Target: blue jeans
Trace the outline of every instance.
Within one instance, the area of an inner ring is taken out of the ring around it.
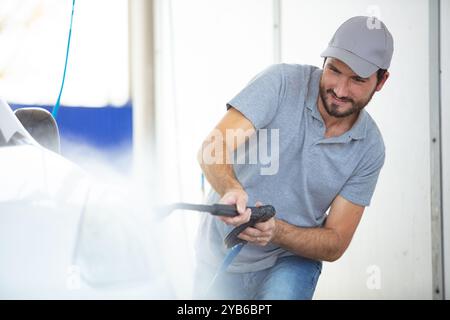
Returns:
[[[298,256],[286,256],[278,259],[275,265],[270,268],[256,272],[240,273],[235,273],[227,272],[222,274],[217,278],[212,287],[210,287],[211,281],[216,270],[204,265],[198,266],[196,272],[194,298],[248,300],[252,299],[259,300],[308,300],[312,299],[322,267],[322,262],[308,259]]]

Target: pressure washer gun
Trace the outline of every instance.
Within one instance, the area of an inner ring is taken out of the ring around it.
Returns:
[[[275,208],[271,205],[264,205],[266,206],[254,207],[249,207],[251,210],[251,216],[248,222],[243,224],[236,227],[228,234],[224,240],[224,242],[227,248],[231,248],[240,243],[246,244],[248,242],[239,238],[238,239],[238,235],[248,227],[253,226],[257,223],[264,222],[275,216]]]
[[[224,240],[224,242],[227,248],[231,248],[240,243],[244,244],[248,243],[237,236],[248,227],[253,226],[257,223],[264,222],[268,220],[274,216],[276,212],[274,207],[270,205],[263,205],[265,206],[253,207],[248,207],[251,211],[251,216],[248,222],[236,227],[228,234]],[[215,216],[232,217],[239,215],[239,214],[235,205],[216,204],[210,205],[200,205],[184,203],[176,203],[166,208],[171,212],[175,210],[189,210],[194,211],[207,212]]]

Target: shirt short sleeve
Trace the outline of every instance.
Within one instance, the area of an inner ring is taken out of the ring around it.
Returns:
[[[240,91],[232,100],[227,103],[227,109],[233,107],[242,113],[246,118],[250,120],[256,129],[260,129],[265,127],[272,121],[275,116],[280,103],[281,94],[283,90],[282,71],[282,64],[276,64],[267,68],[252,79],[245,88]]]
[[[367,160],[363,161],[362,165],[357,168],[355,173],[350,177],[341,190],[339,194],[346,199],[358,205],[365,206],[369,206],[374,192],[381,169],[383,167],[385,159],[385,152],[384,152],[376,157],[368,156]]]

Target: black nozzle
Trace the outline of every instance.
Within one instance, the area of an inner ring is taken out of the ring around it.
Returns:
[[[264,205],[266,206],[254,207],[249,207],[252,213],[249,221],[235,228],[228,234],[224,240],[224,242],[227,248],[230,248],[240,243],[245,243],[246,241],[239,238],[238,239],[238,235],[248,227],[253,226],[257,223],[266,221],[273,217],[276,213],[275,208],[271,205]]]

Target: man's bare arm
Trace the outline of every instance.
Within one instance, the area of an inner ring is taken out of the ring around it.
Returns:
[[[222,198],[222,203],[231,204],[236,204],[240,216],[233,218],[219,218],[223,221],[229,224],[238,225],[247,222],[250,216],[250,210],[246,210],[248,197],[242,186],[237,179],[234,173],[230,158],[230,153],[235,150],[244,143],[246,139],[238,139],[231,141],[227,138],[227,130],[239,130],[247,136],[254,134],[255,130],[252,123],[241,113],[234,108],[230,108],[222,119],[204,141],[198,153],[197,157],[202,170],[206,178],[212,187]]]
[[[365,208],[352,203],[341,196],[337,196],[331,206],[329,215],[323,227],[309,228],[295,226],[283,221],[274,218],[264,223],[257,224],[254,228],[247,228],[239,237],[245,240],[261,245],[265,245],[270,242],[276,244],[297,255],[316,260],[330,261],[334,261],[340,258],[347,248],[359,223]]]

